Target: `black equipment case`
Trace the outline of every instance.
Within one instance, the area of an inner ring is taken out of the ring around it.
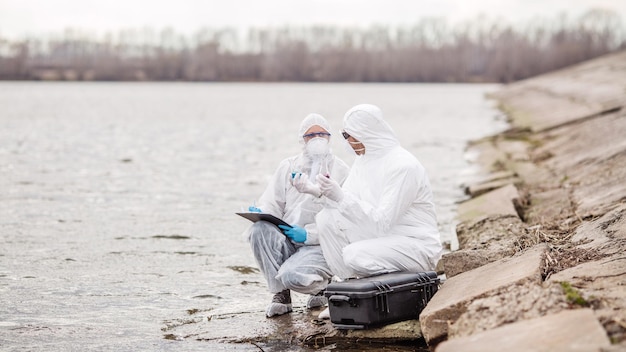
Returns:
[[[427,303],[438,290],[440,282],[435,271],[414,273],[404,272],[391,273],[359,279],[352,279],[341,282],[330,283],[326,289],[325,295],[329,300],[329,308],[331,321],[337,329],[363,329],[411,319],[418,319],[419,315]]]

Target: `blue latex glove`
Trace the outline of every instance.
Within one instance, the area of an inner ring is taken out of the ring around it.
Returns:
[[[251,212],[261,213],[262,212],[261,209],[254,206],[249,206],[248,211]]]
[[[307,231],[303,228],[294,224],[292,227],[290,227],[283,225],[278,225],[278,226],[288,238],[292,239],[294,242],[301,243],[305,242],[307,237]]]

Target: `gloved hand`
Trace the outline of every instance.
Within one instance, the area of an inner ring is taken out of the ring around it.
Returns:
[[[296,173],[292,175],[291,182],[294,187],[301,193],[307,193],[312,195],[315,197],[320,197],[322,193],[319,187],[311,182],[309,180],[307,175],[303,173]]]
[[[299,226],[295,225],[292,225],[292,227],[290,227],[283,225],[278,225],[278,226],[288,238],[292,239],[294,242],[301,243],[305,242],[307,237],[307,231],[303,228]]]
[[[344,199],[344,194],[342,189],[340,185],[333,179],[318,174],[316,179],[320,189],[323,195],[332,200],[339,202]]]
[[[249,206],[248,211],[251,212],[260,213],[262,212],[260,208],[258,208],[253,205],[251,206]]]

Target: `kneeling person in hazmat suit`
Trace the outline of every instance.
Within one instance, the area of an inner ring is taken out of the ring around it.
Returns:
[[[434,270],[441,255],[441,244],[429,180],[423,166],[413,155],[401,146],[393,130],[383,118],[381,110],[374,105],[362,104],[354,107],[345,114],[343,136],[357,155],[343,186],[332,178],[316,177],[326,206],[316,217],[316,222],[323,254],[333,274],[343,279],[369,276],[397,271],[416,272]],[[319,317],[329,317],[323,311]]]
[[[342,160],[332,154],[329,147],[330,127],[325,118],[317,114],[310,114],[302,121],[298,137],[303,146],[303,152],[283,160],[279,165],[267,187],[255,206],[250,206],[249,211],[269,213],[289,223],[293,228],[284,227],[280,229],[270,223],[259,221],[253,224],[246,232],[256,260],[267,282],[270,292],[274,294],[271,302],[266,311],[267,317],[285,314],[292,311],[290,290],[310,295],[307,304],[307,309],[325,305],[327,300],[322,293],[333,275],[325,261],[319,243],[315,221],[315,215],[322,209],[320,189],[310,180],[315,180],[316,174],[331,175],[341,184],[347,175],[349,168]],[[302,193],[297,188],[304,190],[309,186],[317,188],[317,192]]]

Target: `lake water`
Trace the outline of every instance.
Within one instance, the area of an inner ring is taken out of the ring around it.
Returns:
[[[505,129],[505,120],[483,96],[498,85],[417,84],[84,83],[0,82],[0,319],[0,345],[2,350],[211,350],[205,342],[165,340],[163,330],[169,322],[192,308],[216,313],[248,311],[263,313],[270,297],[261,274],[246,269],[256,267],[252,253],[241,235],[250,222],[233,214],[257,199],[280,160],[301,150],[296,138],[300,122],[310,111],[320,113],[330,121],[337,138],[344,112],[357,103],[378,104],[402,143],[426,166],[433,188],[443,242],[454,242],[454,218],[457,202],[465,198],[460,185],[475,176],[463,152],[467,142]],[[336,141],[333,150],[349,164],[353,160]],[[302,304],[307,297],[295,295],[295,304]]]

